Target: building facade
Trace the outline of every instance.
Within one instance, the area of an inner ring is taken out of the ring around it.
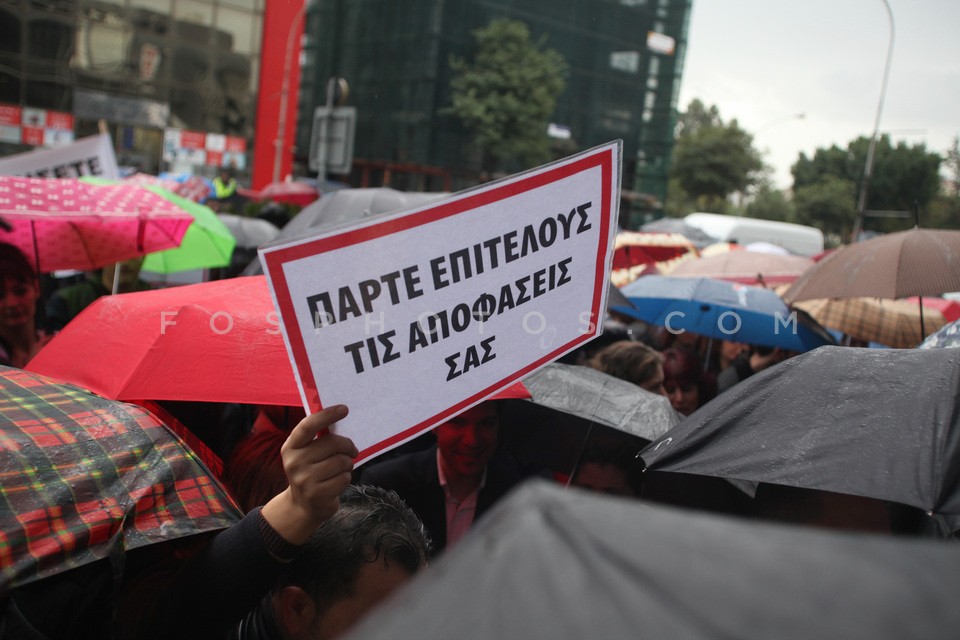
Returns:
[[[26,150],[44,142],[30,133],[32,120],[51,119],[61,127],[68,121],[76,138],[98,133],[103,125],[112,135],[119,163],[141,171],[180,170],[211,174],[225,166],[242,173],[248,172],[258,92],[266,0],[0,0],[0,112],[4,119],[0,142],[0,156]]]
[[[474,45],[472,31],[500,17],[525,21],[534,40],[560,52],[570,66],[567,87],[559,99],[550,127],[560,156],[618,138],[624,141],[623,189],[637,194],[628,204],[649,209],[665,198],[691,0],[444,0],[311,0],[307,6],[297,138],[297,159],[304,164],[310,146],[314,108],[325,103],[325,81],[333,75],[345,78],[349,84],[349,104],[357,108],[352,182],[381,184],[386,181],[399,188],[433,190],[464,187],[477,182],[478,158],[472,153],[469,136],[452,115],[444,115],[442,109],[450,104],[450,56],[471,59]]]

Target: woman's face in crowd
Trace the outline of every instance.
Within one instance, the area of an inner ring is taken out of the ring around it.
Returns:
[[[681,383],[673,377],[664,382],[664,388],[673,408],[678,412],[686,416],[694,412],[699,407],[699,390],[696,382],[689,382]]]
[[[0,281],[0,330],[14,330],[26,326],[33,326],[36,309],[36,305],[39,294],[38,286],[33,282],[25,281],[9,276],[1,276]]]
[[[663,395],[667,395],[663,387],[664,379],[664,373],[662,365],[657,365],[656,370],[652,376],[639,385],[641,388],[652,393]]]

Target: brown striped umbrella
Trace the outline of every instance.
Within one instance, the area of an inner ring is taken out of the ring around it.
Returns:
[[[960,231],[915,228],[908,231],[896,232],[844,247],[832,253],[803,273],[782,296],[789,303],[808,299],[866,297],[895,299],[913,296],[929,296],[960,290]]]

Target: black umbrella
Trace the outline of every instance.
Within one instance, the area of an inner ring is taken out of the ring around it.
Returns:
[[[797,356],[746,379],[695,412],[667,434],[647,447],[641,455],[648,469],[706,475],[820,490],[890,501],[953,517],[960,514],[960,355],[954,350],[909,350],[863,349],[829,346]]]
[[[633,384],[585,366],[552,363],[523,379],[523,383],[531,393],[531,400],[504,400],[503,418],[505,427],[500,432],[501,446],[522,461],[571,475],[590,436],[603,437],[619,434],[629,436],[619,439],[626,446],[635,446],[635,454],[647,443],[665,433],[679,422],[679,417],[666,397],[648,392]]]
[[[346,637],[367,640],[394,638],[547,638],[554,640],[591,638],[780,639],[838,638],[871,640],[956,638],[960,632],[960,548],[939,541],[847,534],[753,522],[667,508],[532,481],[509,495],[458,544],[389,601],[357,625]]]

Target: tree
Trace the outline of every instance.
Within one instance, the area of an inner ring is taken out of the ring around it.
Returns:
[[[744,213],[747,217],[788,222],[794,222],[796,215],[794,211],[794,203],[788,200],[782,191],[772,188],[767,184],[762,184],[752,200],[747,206]]]
[[[517,161],[523,164],[519,169],[539,164],[551,158],[551,140],[547,134],[547,127],[559,96],[565,88],[568,66],[561,54],[552,49],[544,49],[545,37],[533,43],[526,23],[499,18],[483,28],[473,31],[477,47],[473,62],[453,56],[449,62],[455,78],[451,81],[452,105],[442,111],[457,116],[473,137],[473,142],[480,152],[483,169],[488,172],[514,168]]]
[[[867,190],[866,210],[912,211],[917,203],[922,211],[937,197],[940,186],[939,167],[942,159],[938,154],[928,152],[923,144],[911,145],[901,142],[893,147],[888,136],[883,136],[877,141],[871,179]],[[802,153],[791,169],[794,179],[794,189],[797,194],[806,187],[821,186],[830,178],[854,184],[850,205],[850,221],[844,226],[851,227],[856,215],[856,206],[870,138],[861,137],[850,142],[845,150],[835,145],[827,149],[817,149],[811,159]],[[903,229],[905,224],[901,218],[871,219],[867,226],[877,230],[888,231]],[[835,194],[840,193],[835,185],[824,187]]]
[[[856,185],[853,181],[829,175],[817,182],[805,185],[795,189],[793,203],[795,210],[796,222],[818,228],[826,234],[832,234],[848,239],[855,215]]]
[[[693,100],[679,120],[677,141],[674,150],[670,173],[684,191],[695,200],[699,209],[705,211],[720,211],[726,207],[726,197],[733,193],[745,191],[756,183],[764,167],[759,153],[752,146],[752,135],[739,127],[736,120],[724,125],[716,106],[706,108],[700,100]]]

